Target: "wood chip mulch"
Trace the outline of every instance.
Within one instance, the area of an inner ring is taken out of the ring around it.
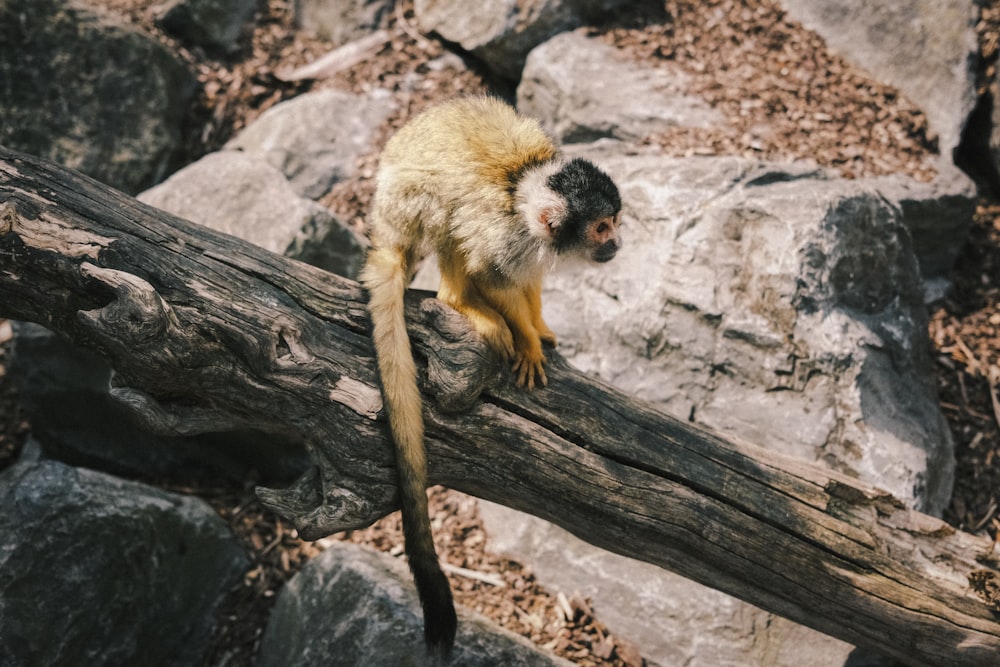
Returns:
[[[810,160],[822,166],[834,168],[847,178],[905,172],[920,180],[931,180],[936,173],[932,163],[936,146],[923,112],[890,87],[873,81],[858,68],[826,49],[823,39],[790,20],[774,0],[669,0],[664,3],[647,0],[629,5],[616,24],[593,31],[647,66],[672,62],[692,78],[689,91],[723,113],[726,126],[706,129],[682,128],[649,139],[673,155],[736,155],[773,161]]]

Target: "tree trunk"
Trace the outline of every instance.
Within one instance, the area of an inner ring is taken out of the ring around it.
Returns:
[[[730,441],[670,417],[572,370],[551,352],[547,389],[519,391],[460,317],[426,295],[412,293],[406,306],[426,399],[427,443],[432,481],[541,516],[602,548],[653,563],[813,628],[914,665],[998,665],[1000,660],[1000,574],[994,545],[907,508],[890,495],[852,479],[743,443]],[[307,540],[366,525],[396,508],[396,477],[369,336],[364,293],[356,283],[282,257],[151,208],[69,170],[0,148],[0,316],[41,323],[103,353],[115,369],[113,392],[157,433],[184,434],[247,428],[300,436],[317,466],[288,490],[258,489],[263,503],[292,521]]]

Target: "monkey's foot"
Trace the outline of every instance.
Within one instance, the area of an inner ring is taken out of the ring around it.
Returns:
[[[516,355],[516,359],[512,369],[517,375],[517,381],[519,385],[529,390],[533,389],[537,378],[540,386],[547,386],[547,378],[544,371],[544,366],[545,358],[540,354],[527,354],[520,352]]]

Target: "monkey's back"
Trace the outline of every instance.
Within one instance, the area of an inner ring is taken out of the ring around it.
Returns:
[[[495,270],[493,259],[508,247],[512,225],[516,224],[515,187],[525,171],[557,157],[555,144],[534,119],[519,114],[510,106],[495,98],[478,97],[454,99],[415,116],[389,140],[381,156],[369,223],[373,244],[405,250],[408,256],[419,257],[432,249],[439,253],[455,251],[462,255],[470,272]]]
[[[471,97],[451,100],[418,115],[397,132],[387,144],[381,158],[381,166],[397,171],[412,171],[414,178],[444,179],[452,191],[463,183],[468,183],[480,197],[483,184],[489,184],[506,193],[526,169],[551,159],[556,155],[556,147],[536,120],[519,114],[509,105],[495,98]]]

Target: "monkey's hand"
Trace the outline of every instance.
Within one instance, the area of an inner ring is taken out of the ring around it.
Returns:
[[[535,386],[536,378],[541,386],[547,386],[547,378],[544,371],[545,358],[540,349],[536,352],[525,350],[520,350],[516,353],[513,367],[513,371],[517,374],[517,382],[523,387],[531,391]]]

